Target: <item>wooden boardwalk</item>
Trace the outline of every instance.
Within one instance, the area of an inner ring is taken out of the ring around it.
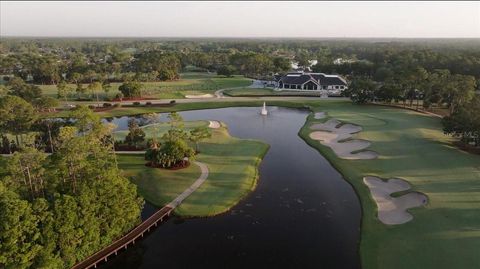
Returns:
[[[119,250],[123,249],[127,249],[128,245],[133,244],[139,237],[143,237],[144,233],[149,232],[153,225],[156,227],[158,223],[162,221],[169,216],[173,208],[166,206],[157,211],[150,217],[132,230],[124,236],[119,239],[108,246],[89,257],[85,260],[79,263],[72,267],[72,269],[77,269],[96,268],[98,263],[109,260],[107,258],[113,254],[116,255]]]
[[[99,263],[107,261],[109,257],[113,254],[117,255],[118,251],[123,249],[127,249],[128,245],[135,244],[135,241],[137,241],[153,228],[170,216],[171,212],[185,199],[202,185],[204,181],[208,178],[209,171],[206,165],[199,162],[195,162],[201,169],[201,175],[193,184],[171,202],[164,207],[158,210],[151,216],[122,237],[101,250],[92,255],[83,261],[73,266],[72,269],[79,269],[96,268]]]

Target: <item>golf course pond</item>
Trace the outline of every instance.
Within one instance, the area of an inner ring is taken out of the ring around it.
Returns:
[[[100,268],[283,268],[361,268],[358,247],[360,236],[361,210],[358,198],[353,189],[318,151],[306,144],[298,135],[310,111],[277,107],[267,107],[269,114],[265,116],[260,115],[260,107],[240,107],[179,112],[185,121],[202,120],[217,120],[226,124],[231,135],[239,138],[260,140],[269,144],[270,148],[259,167],[259,180],[256,189],[228,212],[214,217],[185,219],[173,217],[154,230],[143,239],[107,262],[102,264]],[[126,130],[129,117],[121,117],[111,120],[118,126],[118,130]],[[145,219],[156,209],[147,202],[141,216]],[[159,117],[165,121],[167,117],[163,114]]]

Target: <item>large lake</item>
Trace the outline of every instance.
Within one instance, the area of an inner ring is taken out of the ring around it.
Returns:
[[[352,188],[322,155],[305,143],[297,134],[305,122],[308,111],[274,107],[268,107],[269,115],[265,117],[259,114],[261,108],[245,108],[241,107],[180,112],[185,120],[219,120],[226,123],[232,136],[262,140],[271,146],[260,166],[260,179],[256,189],[229,212],[215,217],[180,220],[174,217],[153,231],[135,245],[102,265],[102,268],[251,268],[351,268],[360,268],[358,245],[360,232],[361,210],[358,198]],[[112,120],[122,129],[126,129],[128,116]],[[147,203],[143,213],[144,219],[155,210]],[[166,121],[166,115],[160,116]]]

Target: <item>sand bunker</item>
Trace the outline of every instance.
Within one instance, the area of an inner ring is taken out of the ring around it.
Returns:
[[[219,121],[209,121],[209,126],[207,127],[214,129],[220,128],[221,125]]]
[[[317,119],[322,119],[326,117],[326,116],[325,112],[318,112],[314,114],[314,118]]]
[[[385,224],[392,225],[405,223],[413,219],[413,217],[406,209],[422,206],[426,204],[428,199],[426,195],[418,192],[411,192],[398,197],[392,197],[391,194],[396,192],[408,190],[411,188],[410,184],[404,180],[395,178],[384,181],[377,177],[368,176],[364,178],[364,182],[369,188],[378,208],[378,219]]]
[[[211,94],[204,94],[202,95],[185,95],[185,98],[192,99],[210,98],[212,98],[215,96]]]
[[[351,124],[344,124],[340,126],[341,122],[335,119],[331,119],[326,122],[321,124],[313,124],[310,128],[314,130],[320,130],[311,133],[310,138],[320,141],[321,144],[329,147],[334,151],[337,156],[343,159],[348,159],[352,160],[361,159],[374,159],[378,157],[378,153],[371,151],[361,151],[372,145],[369,141],[357,139],[351,139],[354,134],[359,132],[363,129],[359,126]]]

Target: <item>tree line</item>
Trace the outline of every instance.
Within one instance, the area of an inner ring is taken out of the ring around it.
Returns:
[[[0,267],[9,268],[69,268],[118,238],[134,227],[139,222],[143,201],[138,195],[135,187],[127,178],[123,177],[116,164],[111,133],[112,127],[102,123],[99,117],[86,107],[79,107],[71,113],[72,122],[56,129],[56,133],[48,132],[53,154],[49,156],[33,144],[26,142],[22,144],[18,151],[6,160],[6,166],[0,178]],[[22,124],[16,132],[26,131],[37,121],[28,111],[32,109],[30,104],[16,96],[8,96],[0,99],[0,111],[5,113],[6,103],[12,103],[18,108],[23,108],[18,114],[26,111],[26,118],[18,119],[0,119],[1,130],[13,130],[12,123]]]
[[[431,72],[436,69],[447,69],[454,74],[472,75],[478,79],[480,75],[480,52],[478,40],[313,40],[201,40],[163,40],[159,42],[153,40],[111,40],[107,39],[87,40],[51,40],[5,39],[0,47],[0,74],[14,74],[26,80],[30,77],[35,83],[54,84],[63,79],[79,79],[84,82],[100,79],[105,76],[110,80],[122,80],[122,76],[129,72],[138,72],[147,80],[172,80],[182,70],[191,64],[205,71],[217,71],[228,66],[235,67],[238,74],[255,75],[279,71],[288,71],[291,59],[303,67],[307,66],[309,60],[318,60],[318,64],[313,69],[320,72],[347,75],[358,75],[369,76],[381,82],[386,74],[410,67],[420,66]],[[338,58],[352,60],[342,64],[335,64],[334,60]]]
[[[460,141],[466,145],[480,146],[480,96],[476,90],[478,86],[475,77],[469,75],[451,74],[449,70],[436,70],[429,72],[423,68],[418,67],[411,70],[407,70],[401,73],[393,74],[383,82],[377,82],[368,77],[356,76],[350,81],[348,88],[345,92],[345,95],[350,97],[353,102],[360,104],[374,102],[379,102],[389,104],[402,104],[411,108],[429,110],[434,106],[440,108],[445,107],[448,111],[442,121],[445,133],[460,138]]]

